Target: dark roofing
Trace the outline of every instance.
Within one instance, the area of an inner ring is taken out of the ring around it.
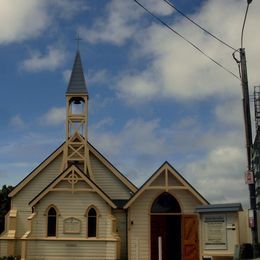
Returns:
[[[118,209],[123,209],[123,207],[127,202],[129,200],[125,199],[127,200],[123,199],[119,199],[115,200],[112,200],[115,205],[116,205]]]
[[[79,93],[88,94],[84,75],[83,71],[83,67],[82,65],[79,51],[77,50],[75,59],[71,74],[66,94],[75,94]]]
[[[228,203],[226,204],[217,204],[205,205],[197,206],[196,208],[196,212],[200,213],[221,212],[236,212],[244,210],[242,208],[242,207],[241,203]]]

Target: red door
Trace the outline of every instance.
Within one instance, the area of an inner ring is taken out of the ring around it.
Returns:
[[[199,249],[198,228],[198,217],[195,215],[183,215],[182,220],[182,231],[183,251],[183,255],[182,260],[199,260]]]

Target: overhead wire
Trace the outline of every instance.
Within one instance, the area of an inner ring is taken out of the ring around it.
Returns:
[[[185,37],[175,30],[165,22],[150,11],[138,1],[136,0],[133,1],[135,2],[141,7],[155,19],[158,21],[170,30],[181,38],[189,44],[203,55],[209,59],[224,70],[229,73],[236,78],[240,80],[240,78],[230,70],[228,69],[220,63],[212,58],[202,50],[189,40]]]
[[[228,47],[234,51],[236,51],[236,49],[229,44],[222,40],[218,37],[213,34],[204,28],[196,22],[189,17],[168,0],[161,0],[164,1],[166,3],[174,9],[180,14],[196,26],[212,37],[216,40],[223,44],[224,45]]]

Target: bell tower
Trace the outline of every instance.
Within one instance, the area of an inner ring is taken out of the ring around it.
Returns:
[[[80,168],[83,172],[91,178],[93,178],[91,168],[89,155],[88,142],[88,93],[84,76],[79,50],[77,50],[76,55],[71,74],[68,86],[66,93],[66,139],[64,151],[63,166],[63,170],[64,170],[73,164]]]

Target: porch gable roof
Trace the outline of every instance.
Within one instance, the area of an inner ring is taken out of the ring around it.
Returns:
[[[153,175],[143,184],[140,188],[128,201],[125,205],[124,208],[125,209],[129,208],[134,202],[145,190],[152,189],[159,189],[163,190],[167,192],[171,189],[181,189],[189,191],[198,201],[204,205],[208,205],[209,203],[188,181],[175,170],[171,164],[166,161],[166,162],[162,164],[162,166],[157,169]],[[160,185],[153,186],[153,184],[159,176],[163,175],[164,173],[164,181],[165,182]],[[169,177],[173,177],[176,181],[176,184],[171,185],[169,182]]]

